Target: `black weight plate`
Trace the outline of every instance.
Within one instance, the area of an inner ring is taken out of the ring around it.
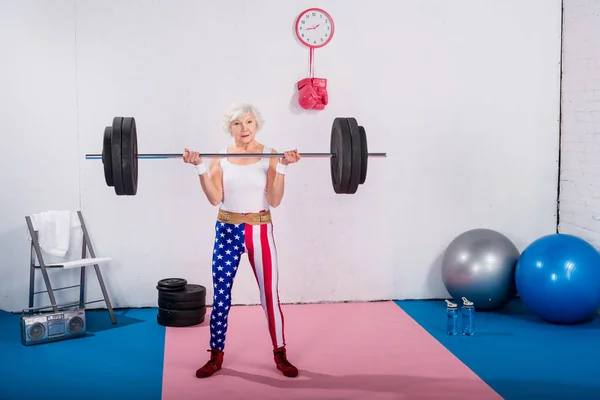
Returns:
[[[177,302],[194,301],[206,301],[206,289],[204,286],[196,284],[187,284],[183,290],[175,291],[171,292],[163,291],[158,291],[159,299],[167,301]]]
[[[361,160],[362,162],[361,148],[360,131],[359,126],[355,118],[346,118],[349,129],[351,140],[351,147],[352,151],[351,156],[351,168],[348,188],[346,191],[347,194],[355,194],[360,183],[361,171]]]
[[[112,127],[111,150],[112,165],[115,193],[118,195],[124,195],[125,193],[122,171],[122,125],[123,117],[114,117]]]
[[[104,171],[106,184],[110,187],[114,186],[113,172],[111,143],[112,141],[112,128],[108,126],[104,129],[103,143],[102,158],[102,162],[104,167]]]
[[[350,130],[345,118],[336,117],[333,122],[331,134],[330,151],[332,155],[330,159],[331,178],[335,193],[340,194],[346,193],[349,185],[352,166],[352,142]]]
[[[181,301],[177,302],[175,301],[170,301],[159,298],[158,301],[158,307],[160,308],[172,310],[187,310],[201,307],[206,305],[205,300],[187,301]]]
[[[360,133],[361,147],[361,169],[360,184],[364,184],[366,180],[367,173],[368,159],[368,148],[367,141],[366,132],[363,126],[359,126]]]
[[[202,324],[205,319],[205,315],[199,315],[193,318],[180,318],[174,319],[169,317],[165,317],[157,314],[157,322],[159,325],[171,327],[187,327]]]
[[[137,155],[137,135],[135,119],[131,117],[123,117],[121,136],[122,167],[122,171],[124,191],[125,195],[135,195],[137,192],[138,174]]]
[[[159,285],[157,285],[156,288],[159,292],[177,292],[181,291],[186,287],[162,287]]]
[[[186,279],[180,278],[166,278],[158,281],[157,288],[172,289],[183,289],[187,284],[188,283]]]
[[[182,310],[175,310],[160,308],[158,310],[158,314],[163,320],[167,320],[190,319],[197,318],[206,315],[206,306],[200,306],[202,307],[192,309]]]

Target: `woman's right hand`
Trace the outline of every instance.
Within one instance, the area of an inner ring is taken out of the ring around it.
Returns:
[[[184,151],[183,155],[183,159],[184,163],[189,163],[194,165],[198,165],[203,163],[200,157],[198,152],[194,152],[189,150],[190,149],[185,148]]]

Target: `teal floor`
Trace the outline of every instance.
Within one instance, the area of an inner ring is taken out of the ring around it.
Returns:
[[[95,340],[90,340],[86,337],[33,346],[23,346],[20,341],[19,315],[0,312],[0,399],[20,400],[41,399],[113,400],[130,399],[161,400],[165,328],[156,323],[156,309],[116,310],[117,325],[112,325],[107,311],[87,311],[86,316],[88,335]]]
[[[24,347],[20,344],[19,315],[0,312],[0,399],[32,399],[50,398],[73,399],[161,399],[165,328],[156,324],[156,309],[117,310],[117,325],[112,325],[106,311],[87,311],[88,334],[93,336],[95,340],[75,339],[44,345]],[[477,312],[476,317],[477,334],[473,337],[449,336],[444,333],[445,305],[444,301],[400,301],[394,302],[505,399],[600,399],[600,318],[578,326],[558,326],[543,322],[524,309],[519,301],[515,300],[500,312]]]
[[[567,399],[571,400],[600,399],[600,319],[596,318],[588,323],[574,326],[554,325],[542,321],[524,308],[519,299],[510,302],[502,311],[476,313],[476,335],[471,337],[446,335],[444,329],[445,303],[440,301],[397,301],[396,303],[434,337],[505,399]]]

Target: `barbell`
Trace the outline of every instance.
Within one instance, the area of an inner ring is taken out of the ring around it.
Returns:
[[[355,194],[359,185],[365,183],[367,172],[368,158],[386,158],[388,153],[368,153],[366,130],[360,126],[355,118],[335,117],[331,128],[330,153],[299,153],[304,158],[330,158],[330,169],[332,184],[336,194]],[[136,195],[138,183],[138,159],[177,158],[183,157],[183,154],[138,154],[136,119],[132,117],[114,117],[112,124],[104,129],[103,140],[103,149],[101,154],[86,154],[86,159],[101,159],[104,167],[104,173],[106,184],[110,187],[114,187],[116,195]],[[284,153],[200,153],[200,158],[246,158],[255,157],[264,158],[283,157]]]

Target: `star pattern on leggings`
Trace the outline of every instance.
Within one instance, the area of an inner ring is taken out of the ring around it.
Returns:
[[[212,263],[214,292],[213,301],[213,306],[210,319],[211,341],[211,346],[223,350],[227,328],[227,323],[228,313],[231,306],[231,293],[233,282],[240,260],[241,255],[246,251],[244,239],[244,232],[243,225],[239,224],[230,224],[218,222],[215,228],[215,240]]]

